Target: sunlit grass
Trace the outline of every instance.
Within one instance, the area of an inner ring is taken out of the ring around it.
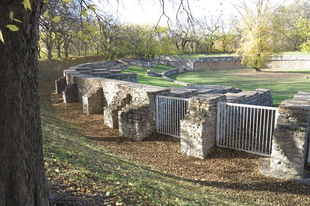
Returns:
[[[181,85],[180,85],[162,78],[161,77],[157,77],[147,76],[147,70],[151,70],[156,72],[157,73],[161,73],[165,71],[170,69],[174,69],[176,67],[171,66],[161,65],[162,64],[157,64],[155,68],[151,68],[134,66],[128,66],[130,67],[123,72],[126,73],[137,73],[138,82],[141,84],[145,84],[157,86],[168,87],[185,87]]]
[[[209,54],[186,54],[174,55],[170,55],[172,56],[180,58],[183,58],[193,60],[197,60],[197,58],[202,57],[213,57],[230,56],[235,56],[235,54],[233,53],[213,53]],[[282,56],[283,55],[310,55],[310,53],[308,52],[299,52],[293,51],[295,52],[283,52]]]
[[[184,73],[172,75],[171,74],[170,78],[189,83],[193,84],[204,85],[202,84],[217,85],[230,86],[234,87],[239,88],[245,91],[252,91],[256,89],[261,88],[270,89],[274,100],[274,106],[278,106],[282,101],[286,99],[291,99],[299,91],[310,92],[310,86],[309,88],[310,80],[307,78],[303,78],[306,76],[310,76],[310,69],[263,69],[262,73],[278,74],[273,78],[267,78],[263,76],[242,75],[240,74],[244,72],[249,73],[253,73],[254,71],[247,69],[241,69],[239,70],[220,70],[198,71]],[[297,75],[296,77],[288,78],[281,78],[281,74],[288,74]]]

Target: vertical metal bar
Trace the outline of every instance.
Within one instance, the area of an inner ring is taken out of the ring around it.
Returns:
[[[241,147],[243,147],[244,133],[244,117],[245,107],[242,107],[241,110],[241,134],[240,145],[240,149],[244,149]]]
[[[248,149],[252,148],[251,147],[251,139],[253,138],[252,135],[252,130],[253,118],[253,114],[252,116],[253,112],[253,110],[254,109],[250,108],[250,113],[249,128],[249,136],[248,141],[249,139],[248,145]]]
[[[272,110],[268,110],[267,117],[266,128],[266,132],[265,137],[266,135],[265,146],[265,154],[269,154],[269,149],[268,144],[269,140],[268,136],[269,138],[269,131],[271,127],[271,125],[269,128],[270,120],[269,122],[270,118],[270,112],[272,115]]]
[[[177,130],[176,135],[179,136],[180,136],[180,118],[179,118],[181,114],[180,110],[179,109],[179,105],[181,101],[182,100],[177,100],[176,103],[176,115],[175,113],[176,121],[176,128]]]
[[[175,119],[175,107],[176,105],[175,104],[176,100],[174,99],[172,100],[172,104],[171,111],[172,109],[171,114],[171,120],[172,130],[173,130],[172,134],[176,135]]]
[[[265,131],[266,127],[265,129],[266,123],[266,113],[267,109],[263,109],[264,112],[263,123],[262,137],[262,141],[261,148],[262,146],[261,152],[264,153],[266,153],[263,151],[267,148],[265,146],[264,148],[264,144],[266,140],[265,133]]]
[[[164,120],[163,129],[163,133],[167,133],[167,127],[166,129],[167,121],[167,113],[168,101],[167,103],[168,99],[165,98],[164,100],[165,102],[164,115],[163,113],[164,117],[163,115]]]
[[[169,99],[169,103],[168,116],[168,134],[172,134],[172,130],[171,119],[172,109],[171,111],[172,105],[172,99]]]
[[[168,118],[168,134],[171,134],[172,132],[171,118],[172,110],[171,111],[172,105],[172,99],[169,99],[169,104],[168,115],[169,113]]]
[[[219,138],[220,126],[219,124],[220,120],[219,122],[220,114],[220,104],[218,101],[217,106],[217,117],[216,132],[216,144],[219,145]]]
[[[231,124],[231,134],[229,140],[228,138],[229,144],[228,146],[230,146],[232,145],[232,143],[234,136],[234,118],[233,120],[234,112],[234,107],[232,106],[230,106],[230,111],[231,109],[230,113],[231,111],[230,115],[231,121],[230,120]]]
[[[238,126],[237,128],[238,120],[238,107],[236,106],[234,106],[235,116],[235,120],[234,121],[235,125],[233,126],[235,126],[234,131],[234,137],[232,142],[232,146],[233,148],[235,144],[235,140],[237,135],[237,130]]]
[[[165,105],[162,99],[163,98],[160,98],[161,110],[160,114],[161,116],[160,120],[161,122],[160,123],[161,127],[160,128],[160,132],[163,133],[163,126],[164,118],[163,120],[164,113]]]
[[[159,128],[158,130],[159,126],[159,105],[158,98],[160,97],[156,96],[156,131],[159,132]]]
[[[241,111],[242,109],[239,105],[238,107],[238,111],[239,109],[238,116],[238,138],[236,142],[236,146],[234,147],[238,147],[236,148],[240,149],[241,130],[241,121],[242,117],[241,115],[242,111]]]
[[[231,112],[230,110],[230,106],[229,108],[226,104],[225,108],[226,106],[227,114],[227,123],[226,121],[227,127],[227,134],[224,140],[225,140],[225,145],[229,144],[228,143],[228,139],[232,138],[231,137],[231,119],[230,115],[231,117],[230,112]]]
[[[259,137],[258,152],[262,151],[261,150],[261,146],[262,138],[262,121],[263,111],[264,110],[260,109],[260,120],[259,133]]]
[[[161,102],[161,98],[159,98],[160,110],[160,114],[159,112],[160,117],[159,121],[161,122],[159,122],[160,128],[160,132],[162,132],[162,125],[163,119],[162,118],[164,110],[164,105],[162,101]]]
[[[238,126],[239,122],[238,124],[239,118],[239,107],[237,106],[235,106],[236,110],[236,116],[237,118],[235,124],[235,137],[233,143],[233,147],[237,147],[236,146],[238,135],[238,130],[239,130]]]
[[[229,126],[229,135],[226,136],[225,142],[226,146],[229,146],[232,138],[232,132],[233,130],[232,125],[233,127],[232,120],[232,106],[228,106],[227,104],[228,115],[227,118],[228,122],[227,122]]]
[[[178,115],[179,117],[179,112],[178,107],[179,101],[177,98],[175,101],[175,112],[174,117],[175,121],[174,119],[175,123],[175,128],[176,132],[175,132],[176,134],[174,135],[179,136],[179,119]]]
[[[245,132],[245,143],[246,143],[244,147],[246,149],[248,149],[248,135],[249,137],[248,132],[248,128],[249,114],[249,107],[247,107],[246,114],[246,122],[245,129],[246,127]]]
[[[224,138],[229,135],[226,133],[228,133],[227,129],[228,131],[227,122],[227,109],[225,105],[223,103],[221,106],[222,115],[221,122],[223,123],[221,123],[223,127],[222,132],[222,139],[221,137],[222,143],[220,144],[223,144]]]
[[[233,145],[234,140],[235,136],[235,132],[236,128],[235,130],[236,124],[236,113],[235,109],[236,110],[235,106],[233,106],[231,107],[232,111],[232,133],[233,131],[232,136],[230,143],[231,148]]]
[[[244,141],[245,135],[245,131],[246,127],[245,129],[246,121],[246,111],[247,107],[246,107],[244,108],[243,109],[243,113],[242,117],[243,121],[242,132],[242,136],[241,149],[245,149],[244,144],[245,146]]]
[[[254,151],[256,151],[256,146],[257,134],[258,120],[258,111],[257,110],[259,109],[255,109],[255,116],[256,124],[255,131],[256,129],[255,135],[254,133],[255,138],[253,142],[254,145],[253,150]]]
[[[176,102],[176,106],[175,117],[176,121],[175,119],[176,127],[175,125],[176,129],[176,136],[180,136],[180,117],[179,119],[180,114],[179,105],[181,100],[177,99]]]

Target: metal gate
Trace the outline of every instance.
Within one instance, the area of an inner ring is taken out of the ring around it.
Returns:
[[[275,127],[277,119],[278,108],[261,106],[228,103],[224,102],[220,102],[217,106],[218,113],[217,114],[217,135],[216,142],[218,146],[236,149],[248,152],[265,156],[270,156],[272,147],[272,137],[273,131]]]
[[[184,119],[187,109],[188,103],[188,99],[184,98],[173,97],[165,96],[157,96],[157,102],[156,100],[157,106],[157,132],[160,133],[166,134],[177,137],[180,137],[180,120]]]

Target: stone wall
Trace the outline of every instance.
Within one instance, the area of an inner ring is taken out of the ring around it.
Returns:
[[[283,68],[300,69],[310,69],[310,56],[306,55],[298,56],[290,56],[284,55],[280,57],[272,57],[268,63],[266,65],[267,68]]]
[[[200,70],[207,70],[228,69],[238,69],[247,68],[246,66],[241,64],[242,57],[236,57],[228,56],[226,57],[203,57],[197,58],[197,59],[194,63],[193,70],[199,71]],[[308,56],[286,56],[284,55],[280,57],[274,57],[270,58],[270,61],[266,63],[265,67],[268,68],[282,68],[303,69],[310,69],[310,57]]]
[[[246,68],[246,66],[241,64],[241,58],[239,57],[231,57],[227,56],[229,57],[202,57],[197,59],[194,63],[194,68],[193,68],[195,71],[206,70],[228,69],[235,69]]]
[[[144,138],[149,136],[156,131],[156,125],[154,124],[152,111],[149,105],[143,106],[138,106],[128,105],[120,111],[119,112],[118,117],[119,115],[119,134],[130,139],[134,141],[142,141]]]
[[[120,60],[119,61],[126,65],[138,66],[145,67],[153,68],[156,67],[156,61],[154,61],[154,59],[142,57],[136,57],[134,58],[124,58]]]
[[[68,68],[63,72],[66,80],[66,86],[63,88],[64,81],[64,77],[56,81],[56,86],[59,90],[63,89],[63,99],[65,103],[76,102],[83,102],[83,109],[86,114],[100,113],[104,113],[104,124],[112,128],[118,128],[122,131],[133,131],[128,127],[136,128],[137,124],[141,124],[144,130],[136,130],[142,133],[136,134],[139,138],[143,138],[156,131],[156,95],[166,95],[170,94],[170,89],[168,88],[146,85],[135,83],[136,79],[136,74],[129,74],[113,73],[114,68],[110,70],[110,74],[109,78],[104,78],[95,74],[93,76],[93,69],[98,67],[98,65],[115,66],[113,62],[102,64],[96,62],[94,66],[90,63]],[[139,113],[143,121],[137,122],[136,116],[132,117],[133,116],[126,117],[127,122],[135,121],[134,125],[125,124],[125,121],[121,122],[124,116],[120,111],[128,106],[136,106],[139,105],[147,105],[148,110],[143,113]],[[144,124],[146,118],[150,122],[146,128]],[[118,78],[123,80],[115,80]],[[141,139],[136,140],[141,141]]]
[[[157,73],[156,72],[151,70],[147,70],[147,76],[160,77],[162,77],[162,75]]]
[[[211,93],[214,91],[209,90],[210,94],[201,94],[190,98],[187,113],[185,119],[181,121],[181,151],[186,154],[200,158],[205,158],[212,149],[215,144],[216,138],[217,109],[217,102],[229,102],[246,104],[266,106],[272,106],[273,102],[271,93],[269,89],[258,89],[250,92],[226,93],[220,94],[220,90],[216,93]]]
[[[269,106],[273,106],[273,99],[271,93],[269,89],[257,89],[253,91],[244,91],[236,93],[226,93],[225,95],[227,99],[227,102],[232,103],[247,104],[252,105]]]
[[[310,105],[310,93],[302,92],[298,92],[293,99],[285,100],[279,105],[279,113],[277,121],[277,126],[274,131],[272,145],[272,151],[270,161],[265,163],[261,170],[263,174],[280,178],[298,180],[305,179],[306,175],[304,172],[304,168],[309,151],[309,147]]]
[[[167,65],[176,67],[180,69],[181,68],[187,71],[192,71],[194,67],[194,60],[189,60],[187,59],[170,56],[164,55],[158,55],[154,57],[155,61],[159,64]]]
[[[216,124],[217,102],[221,102],[226,100],[225,95],[217,94],[207,94],[194,97],[190,98],[186,118],[183,120],[181,120],[181,126],[180,130],[181,136],[181,151],[186,154],[192,156],[200,158],[205,158],[212,149],[215,144],[216,136]]]

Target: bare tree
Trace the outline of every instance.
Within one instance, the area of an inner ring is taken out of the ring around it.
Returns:
[[[207,44],[207,52],[208,52],[212,53],[214,46],[216,40],[219,39],[219,35],[221,27],[221,24],[223,24],[222,16],[220,15],[215,17],[213,16],[208,16],[210,17],[204,16],[203,20],[199,22],[199,24],[203,32],[204,33],[202,33]]]

